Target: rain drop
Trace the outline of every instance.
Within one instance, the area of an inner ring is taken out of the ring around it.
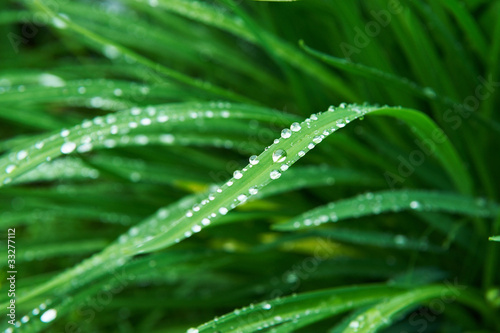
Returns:
[[[272,170],[270,173],[270,178],[274,180],[279,178],[281,175],[280,171],[276,170]]]
[[[286,151],[282,149],[278,149],[273,153],[272,158],[275,163],[280,163],[285,161],[287,156],[287,155]]]
[[[298,122],[294,122],[291,126],[290,129],[294,132],[300,131],[301,127],[299,123]]]
[[[290,129],[283,129],[281,133],[281,137],[285,139],[290,137],[292,133]]]
[[[68,154],[72,152],[76,149],[76,144],[73,142],[65,142],[61,147],[60,151],[64,154]]]
[[[54,309],[49,309],[41,315],[40,320],[45,323],[48,323],[52,321],[56,318],[57,314],[57,311]]]
[[[317,144],[319,144],[322,140],[323,139],[322,136],[316,136],[313,138],[313,142]]]
[[[226,215],[228,211],[228,209],[224,207],[220,207],[222,208],[219,208],[219,213],[222,215]]]
[[[241,179],[243,176],[242,172],[238,170],[236,170],[235,172],[234,170],[233,177],[236,179]]]
[[[249,162],[251,165],[255,165],[259,163],[259,160],[257,155],[253,155],[249,158]]]

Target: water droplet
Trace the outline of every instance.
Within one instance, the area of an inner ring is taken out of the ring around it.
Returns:
[[[244,194],[242,194],[238,196],[237,199],[237,200],[241,202],[245,202],[247,200],[247,196]]]
[[[187,211],[189,212],[186,212],[185,216],[186,214],[186,217],[192,217],[193,216],[193,212],[191,211]]]
[[[160,138],[159,138],[161,142],[167,144],[171,144],[175,141],[175,137],[171,134],[165,134],[161,135]]]
[[[270,178],[274,180],[279,178],[281,175],[280,171],[276,170],[272,170],[270,173]]]
[[[106,57],[110,59],[115,59],[119,57],[120,56],[120,52],[115,46],[108,44],[104,47],[104,48],[103,52]]]
[[[130,229],[128,233],[129,233],[129,235],[133,237],[134,236],[135,236],[139,233],[139,229],[136,227],[134,227]]]
[[[14,165],[8,165],[5,170],[6,173],[9,174],[12,172],[16,169],[16,166]]]
[[[61,78],[51,74],[45,73],[40,75],[39,79],[39,83],[44,86],[51,87],[62,87],[66,85],[65,81]]]
[[[255,165],[259,163],[259,160],[257,155],[253,155],[249,158],[249,162],[251,165]]]
[[[271,304],[267,303],[263,305],[262,308],[266,310],[270,310],[272,308]]]
[[[167,121],[168,121],[169,117],[166,115],[160,115],[157,117],[157,121],[160,123],[163,123]]]
[[[287,156],[287,155],[286,151],[282,149],[278,149],[273,153],[272,158],[275,163],[280,163],[285,161]]]
[[[220,207],[222,208],[219,208],[219,213],[222,215],[226,215],[228,211],[228,209],[224,207]]]
[[[206,218],[202,219],[201,224],[202,222],[202,225],[206,226],[210,225],[211,221],[209,220],[211,219]]]
[[[299,151],[298,155],[299,157],[303,157],[305,154],[305,152],[303,151]]]
[[[351,323],[350,321],[349,327],[355,329],[353,330],[357,330],[358,329],[360,325],[358,321],[352,321]]]
[[[284,164],[280,166],[280,170],[284,172],[284,171],[288,170],[289,166],[285,164]]]
[[[64,154],[68,154],[72,152],[76,149],[76,144],[73,142],[65,142],[61,147],[60,151]]]
[[[300,131],[301,127],[299,123],[297,122],[293,122],[290,128],[293,132],[295,132]]]
[[[313,143],[309,143],[308,145],[308,149],[313,149],[315,146],[315,144]]]
[[[435,91],[431,88],[429,87],[425,87],[423,90],[424,95],[429,98],[435,98],[437,95]]]
[[[235,172],[234,170],[233,177],[236,179],[241,179],[243,177],[243,173],[241,171],[237,170]]]
[[[193,233],[197,233],[197,232],[201,231],[202,227],[198,225],[194,225],[192,228]]]
[[[412,201],[410,202],[410,206],[412,209],[416,209],[420,207],[420,203],[417,201]]]
[[[144,118],[140,120],[140,124],[144,126],[149,126],[151,123],[151,119],[147,118]]]
[[[398,245],[403,245],[407,242],[407,238],[403,235],[396,235],[394,238],[394,242]]]
[[[258,190],[256,186],[253,186],[255,187],[251,187],[249,190],[249,193],[252,195],[256,195],[258,192]]]
[[[322,136],[316,136],[313,138],[313,142],[316,144],[319,144],[322,140],[323,139]]]
[[[70,131],[66,129],[65,129],[61,131],[60,136],[64,138],[65,137],[67,137],[70,133]]]
[[[148,0],[148,4],[152,7],[154,7],[158,6],[158,0]]]
[[[66,22],[58,17],[53,17],[52,19],[52,23],[56,28],[63,29],[67,28],[67,26]],[[62,16],[65,18],[69,18],[65,15],[59,15]]]
[[[49,309],[41,315],[40,320],[45,323],[48,323],[52,321],[56,318],[57,314],[57,311],[54,309]]]
[[[199,333],[199,330],[195,328],[189,328],[186,333]]]
[[[285,139],[290,137],[292,133],[290,129],[283,129],[281,133],[281,137]]]

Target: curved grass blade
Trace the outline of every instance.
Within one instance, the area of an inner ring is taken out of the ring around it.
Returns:
[[[372,303],[385,297],[393,296],[401,292],[401,289],[378,285],[356,286],[344,288],[338,288],[301,294],[264,302],[246,307],[220,317],[216,320],[204,324],[191,331],[202,333],[218,331],[230,333],[235,332],[246,333],[257,332],[265,328],[280,328],[280,325],[289,324],[297,319],[304,320],[310,323]]]
[[[196,128],[196,124],[202,120],[215,122],[214,126],[222,126],[216,122],[227,118],[259,120],[263,121],[283,123],[296,117],[283,114],[279,116],[270,110],[248,106],[233,106],[228,103],[186,103],[143,108],[134,108],[114,114],[109,114],[104,117],[97,117],[90,121],[86,121],[70,129],[64,129],[57,133],[39,140],[34,140],[29,144],[0,158],[0,170],[5,170],[0,175],[0,186],[9,184],[17,177],[25,173],[46,161],[53,159],[59,156],[74,153],[84,153],[97,148],[113,148],[119,145],[145,145],[150,143],[150,139],[144,130],[159,129],[164,133],[153,137],[158,142],[168,144],[174,142],[175,138],[169,131],[181,130],[191,123]]]
[[[405,78],[400,77],[382,70],[361,64],[352,62],[345,59],[323,53],[309,47],[301,40],[299,43],[300,47],[310,54],[330,65],[347,72],[351,73],[386,84],[408,91],[418,96],[432,101],[435,100],[447,105],[456,105],[457,103],[446,97],[442,97],[429,87],[422,87],[416,83]]]
[[[455,194],[428,191],[408,190],[402,190],[400,191],[385,191],[374,193],[368,193],[352,198],[330,203],[331,204],[316,208],[297,217],[283,224],[274,225],[273,228],[277,230],[290,230],[307,228],[329,222],[336,222],[345,219],[364,216],[375,215],[386,212],[396,212],[405,210],[424,211],[437,211],[481,217],[496,217],[500,212],[500,206],[495,203]]]
[[[480,297],[465,290],[463,290],[464,286],[455,286],[450,283],[443,285],[435,285],[420,287],[391,298],[376,305],[361,314],[351,322],[347,328],[342,331],[345,333],[362,333],[375,332],[385,327],[387,327],[396,320],[402,314],[421,303],[427,301],[434,299],[438,299],[443,302],[451,302],[456,300],[474,308],[484,315],[490,322],[494,322],[494,315],[489,308]]]

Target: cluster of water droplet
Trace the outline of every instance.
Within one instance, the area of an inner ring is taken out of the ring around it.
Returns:
[[[5,175],[3,184],[9,184],[13,179],[8,175],[30,160],[31,155],[35,155],[39,160],[41,151],[45,151],[46,161],[50,161],[59,154],[53,150],[53,146],[62,140],[59,150],[60,154],[67,155],[74,152],[85,153],[95,148],[113,148],[120,145],[147,145],[150,141],[150,135],[138,134],[132,137],[130,134],[141,129],[152,125],[163,126],[168,122],[181,122],[204,117],[209,118],[219,117],[224,118],[230,117],[230,111],[219,107],[229,108],[230,104],[220,102],[212,105],[219,110],[194,109],[186,111],[167,107],[148,107],[144,109],[136,108],[116,114],[109,114],[103,117],[97,117],[92,120],[87,120],[71,129],[63,129],[58,133],[35,143],[30,147],[9,154],[4,161],[8,160],[5,166]],[[158,143],[173,144],[175,140],[175,136],[169,133],[158,135]]]

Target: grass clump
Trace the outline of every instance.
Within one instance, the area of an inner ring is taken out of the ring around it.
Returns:
[[[5,315],[0,327],[6,332],[448,332],[499,332],[500,276],[497,269],[499,229],[498,168],[499,105],[500,7],[499,1],[320,1],[233,1],[151,0],[81,1],[25,0],[0,3],[0,30],[4,37],[0,65],[0,151],[0,214],[5,244],[15,228],[15,267],[11,267],[6,253],[2,264],[4,280],[16,269],[15,298],[8,293],[12,285],[2,284],[2,314],[8,314],[12,298],[17,302],[15,320]]]

